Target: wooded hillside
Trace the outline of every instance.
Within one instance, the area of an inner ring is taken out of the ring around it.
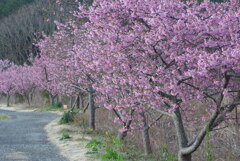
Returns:
[[[0,19],[4,17],[13,13],[21,7],[26,4],[28,4],[34,1],[35,0],[0,0]]]

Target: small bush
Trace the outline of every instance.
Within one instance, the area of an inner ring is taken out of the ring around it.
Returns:
[[[101,149],[103,147],[103,143],[102,142],[95,139],[93,139],[85,146],[88,148],[92,148],[91,152],[92,151],[93,152],[98,152],[100,148]]]
[[[69,113],[70,112],[64,112],[59,122],[59,124],[66,124],[70,122]]]
[[[123,156],[121,150],[121,148],[123,145],[121,141],[115,137],[110,135],[108,131],[105,134],[105,140],[104,145],[106,149],[105,150],[105,154],[102,155],[102,160],[114,160],[121,161],[123,160]]]
[[[9,120],[10,118],[10,117],[6,115],[0,114],[0,120]]]
[[[57,102],[55,106],[59,108],[60,108],[64,105],[60,102],[58,104]]]
[[[75,114],[75,113],[71,111],[66,111],[68,112],[64,112],[59,122],[59,124],[67,124],[71,122],[73,122],[73,118]]]
[[[106,151],[106,153],[102,155],[102,160],[112,160],[123,161],[123,157],[120,155],[119,154],[119,153],[110,148],[107,148]]]
[[[61,136],[60,140],[71,139],[71,138],[68,133],[62,133],[62,138]]]

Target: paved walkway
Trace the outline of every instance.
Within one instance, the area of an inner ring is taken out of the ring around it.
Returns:
[[[16,112],[10,111],[0,110],[0,114],[6,114],[12,118],[9,120],[0,121],[0,161],[68,161],[58,154],[57,148],[48,141],[44,130],[44,126],[54,119],[58,117],[57,115],[47,112]]]

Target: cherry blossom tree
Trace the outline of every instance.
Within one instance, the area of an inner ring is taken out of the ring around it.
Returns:
[[[89,20],[84,26],[91,32],[88,35],[89,39],[101,41],[100,47],[92,54],[96,56],[91,66],[100,72],[104,71],[103,80],[99,86],[94,88],[104,95],[102,99],[106,100],[105,107],[111,109],[116,108],[122,111],[133,109],[141,113],[147,108],[151,108],[173,119],[178,138],[179,152],[179,159],[182,161],[187,161],[191,160],[191,154],[196,151],[201,144],[206,134],[207,130],[211,131],[221,123],[229,118],[229,112],[233,111],[240,102],[238,85],[239,71],[239,28],[239,7],[235,1],[221,4],[209,2],[204,2],[199,5],[197,2],[188,2],[184,3],[180,1],[166,0],[159,1],[153,0],[123,0],[119,1],[103,0],[96,0],[91,7],[80,6],[77,16],[81,19],[86,18]],[[185,128],[190,124],[199,124],[203,127],[191,140],[187,137]],[[191,117],[195,111],[201,110],[191,102],[196,102],[204,106],[205,113],[195,119]],[[230,98],[231,101],[223,101]]]
[[[17,89],[19,94],[23,95],[27,100],[29,106],[31,106],[33,102],[33,95],[36,89],[39,87],[37,81],[38,83],[39,77],[38,73],[40,72],[40,69],[33,66],[23,65],[22,66],[18,66],[16,69],[16,73],[15,78],[17,78],[16,83],[16,85],[15,85]]]
[[[77,58],[76,55],[80,47],[83,52],[87,47],[83,47],[84,37],[79,38],[75,36],[83,32],[82,30],[78,30],[73,22],[70,21],[69,23],[65,25],[58,22],[56,22],[58,27],[58,31],[52,36],[45,37],[43,41],[39,42],[38,45],[41,51],[40,58],[35,61],[34,64],[44,69],[46,77],[45,81],[42,81],[49,85],[53,85],[54,88],[58,87],[58,93],[70,95],[72,101],[72,96],[78,96],[83,93],[87,93],[89,99],[87,108],[88,107],[90,112],[89,123],[89,128],[95,129],[95,111],[98,107],[95,106],[94,101],[94,95],[95,91],[92,87],[93,80],[90,76],[90,72],[86,65],[92,60],[86,55],[90,52],[85,53],[81,52],[81,57]],[[47,87],[46,85],[43,86]]]
[[[64,30],[57,32],[51,36],[44,36],[45,38],[37,44],[41,52],[39,56],[39,57],[36,58],[32,60],[33,66],[35,66],[41,69],[39,75],[41,75],[41,77],[38,83],[41,87],[43,89],[47,91],[48,91],[50,98],[50,102],[53,106],[55,103],[55,98],[56,98],[58,94],[66,94],[71,95],[71,93],[75,91],[72,90],[74,89],[69,86],[69,77],[72,73],[66,63],[69,58],[69,51],[72,47],[68,46],[70,42],[68,40],[66,36],[64,36]]]
[[[18,89],[17,89],[16,85],[17,77],[16,78],[17,72],[16,73],[17,66],[12,63],[9,61],[2,61],[1,59],[0,64],[0,92],[7,95],[7,106],[10,106],[10,97],[16,93]]]

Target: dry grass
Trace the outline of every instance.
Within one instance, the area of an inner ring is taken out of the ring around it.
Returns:
[[[228,124],[228,128],[223,129],[212,132],[211,133],[212,150],[214,155],[214,160],[223,161],[236,161],[240,160],[240,133],[238,127],[236,132],[236,126]],[[168,117],[164,117],[158,121],[156,125],[151,128],[150,133],[151,139],[151,143],[154,153],[153,157],[156,161],[161,159],[160,153],[163,147],[166,146],[168,147],[170,152],[177,154],[178,147],[177,143],[177,139],[173,125]],[[111,121],[116,117],[113,113],[105,109],[98,109],[96,112],[96,125],[97,129],[103,132],[108,131],[117,135],[119,126]],[[143,152],[142,134],[140,130],[136,130],[131,134],[127,136],[126,142],[125,151],[129,151],[129,148],[131,148],[130,155],[135,156],[133,155],[138,155]],[[207,148],[205,140],[200,147],[193,155],[193,161],[205,161],[207,156]],[[188,135],[191,138],[197,134],[199,130],[202,126],[201,124],[197,125],[193,126],[194,125],[186,127]],[[87,126],[88,118],[88,113],[84,114],[81,114],[75,117],[75,124],[84,124],[84,126]],[[148,116],[148,121],[150,122],[159,115],[153,112],[149,118]],[[132,146],[129,144],[131,142]]]

